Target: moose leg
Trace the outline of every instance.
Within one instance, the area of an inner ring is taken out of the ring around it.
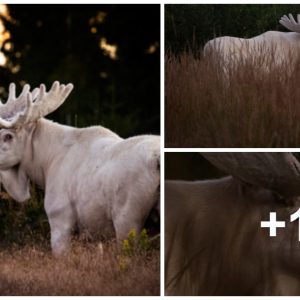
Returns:
[[[118,241],[122,241],[127,238],[130,231],[133,230],[138,234],[141,232],[143,225],[143,221],[145,220],[137,220],[139,219],[133,220],[127,220],[124,218],[123,218],[120,216],[115,220],[114,225],[116,233],[116,237]]]
[[[51,224],[55,223],[56,222],[52,220],[50,223],[51,231],[51,246],[53,254],[53,255],[57,257],[67,253],[69,249],[70,237],[72,229],[71,227],[52,225]]]
[[[45,201],[45,207],[47,215],[49,220],[51,232],[51,246],[54,256],[60,256],[67,253],[69,249],[70,237],[76,221],[74,213],[71,206],[69,205],[62,206],[63,201],[58,205],[54,205],[59,203],[54,201],[50,205],[46,206],[46,199]]]
[[[128,237],[128,233],[132,230],[135,230],[138,235],[143,228],[146,220],[157,201],[157,193],[155,192],[148,197],[141,199],[140,194],[136,193],[137,197],[128,197],[123,206],[121,210],[120,210],[114,215],[113,220],[114,225],[116,233],[116,237],[118,241],[122,241]]]

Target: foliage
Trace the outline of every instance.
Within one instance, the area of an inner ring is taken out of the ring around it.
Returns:
[[[0,244],[5,247],[14,244],[20,245],[31,244],[42,241],[49,241],[50,237],[50,230],[48,221],[44,210],[43,197],[43,193],[34,186],[31,187],[31,197],[29,200],[22,204],[16,202],[12,199],[5,192],[1,192],[0,197]]]
[[[128,238],[123,240],[122,245],[122,252],[124,256],[131,256],[135,253],[141,251],[145,251],[149,249],[150,247],[150,242],[149,237],[147,233],[147,230],[144,228],[138,236],[135,230],[135,229],[130,230],[129,235],[128,233]]]
[[[269,30],[274,30],[287,31],[284,27],[278,23],[281,17],[285,14],[291,13],[295,16],[299,11],[300,6],[296,4],[287,4],[281,5],[275,4],[265,5],[244,4],[240,5],[226,4],[218,5],[206,4],[202,5],[196,4],[184,4],[178,5],[171,4],[165,6],[165,26],[166,48],[174,53],[182,52],[187,46],[196,51],[201,47],[209,40],[217,36],[223,36],[227,35],[246,38],[252,37]]]
[[[125,238],[122,242],[121,254],[118,256],[120,271],[126,271],[134,258],[135,257],[141,255],[147,259],[148,255],[154,251],[158,250],[155,245],[149,237],[146,229],[144,228],[138,235],[135,229],[131,229],[126,240]]]

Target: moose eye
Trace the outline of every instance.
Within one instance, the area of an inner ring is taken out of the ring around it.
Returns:
[[[12,135],[8,133],[9,134],[5,134],[4,137],[4,142],[8,142],[12,140],[13,138],[13,136]]]

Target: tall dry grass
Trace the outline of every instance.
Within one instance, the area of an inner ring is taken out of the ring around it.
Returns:
[[[43,194],[33,186],[31,192],[32,197],[22,205],[14,201],[4,192],[0,192],[0,295],[118,295],[160,295],[160,260],[159,237],[149,237],[145,232],[139,236],[132,233],[128,235],[127,244],[120,245],[113,241],[104,241],[100,245],[96,240],[92,241],[89,236],[83,234],[75,236],[72,242],[71,253],[59,259],[55,259],[51,254],[50,241],[50,229],[43,205]],[[149,224],[148,232],[156,233],[157,228]]]
[[[288,56],[285,61],[293,64],[285,63],[279,66],[275,64],[276,58],[275,52],[261,53],[258,59],[253,57],[248,60],[234,61],[233,67],[228,69],[222,60],[213,55],[204,57],[201,52],[197,58],[192,51],[187,51],[177,56],[171,53],[167,54],[165,60],[165,141],[166,147],[299,147],[300,143],[300,62],[298,58]]]
[[[95,244],[88,244],[80,242],[74,242],[71,253],[64,257],[57,259],[52,256],[50,250],[42,244],[34,246],[26,246],[22,248],[17,247],[0,251],[0,295],[103,295],[114,295],[118,296],[125,295],[159,295],[160,279],[160,275],[159,250],[154,249],[143,252],[138,252],[131,256],[124,256],[118,246],[114,243],[103,244],[103,248]]]

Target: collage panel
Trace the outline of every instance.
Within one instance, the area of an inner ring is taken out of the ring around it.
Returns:
[[[104,4],[94,0],[93,4],[76,3],[48,4],[0,4],[0,98],[0,144],[0,296],[233,296],[300,296],[300,279],[297,265],[300,236],[299,217],[300,155],[297,148],[300,144],[300,128],[297,123],[300,116],[300,56],[300,4],[203,4],[198,0],[193,4],[171,4],[169,0],[132,1],[128,3],[112,0]],[[161,35],[165,40],[161,48]]]
[[[298,82],[299,73],[300,25],[299,4],[169,4],[165,5],[165,179],[164,193],[165,225],[165,296],[298,296],[300,292],[300,281],[297,264],[300,238],[299,215],[299,155],[298,151],[300,137],[298,127],[300,92]],[[279,152],[272,152],[271,148],[280,148]],[[260,147],[260,152],[251,152]],[[244,148],[248,148],[247,152],[242,152]]]
[[[298,16],[300,4],[199,4],[165,4],[165,147],[170,148],[296,148],[300,145],[298,120],[300,116],[300,87],[298,83],[300,66],[299,61],[299,39],[300,25]]]
[[[171,296],[295,296],[300,294],[300,281],[298,269],[300,232],[299,228],[299,186],[300,154],[296,152],[182,152],[178,153],[166,152],[165,158],[165,294]]]
[[[63,2],[58,4],[28,4],[0,3],[0,147],[0,296],[160,296],[160,172],[160,4],[104,4],[97,1],[93,4]]]

